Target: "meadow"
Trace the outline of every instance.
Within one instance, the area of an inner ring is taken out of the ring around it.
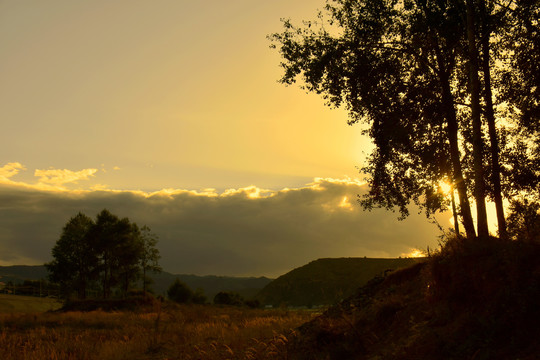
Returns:
[[[42,298],[30,296],[9,295],[5,294],[0,294],[0,314],[11,313],[34,313],[55,310],[61,307],[61,303],[52,298]]]
[[[152,309],[144,311],[105,312],[100,310],[85,312],[0,313],[0,359],[195,359],[287,359],[286,346],[296,327],[312,319],[317,313],[306,311],[270,310],[200,305],[182,305],[155,302]]]

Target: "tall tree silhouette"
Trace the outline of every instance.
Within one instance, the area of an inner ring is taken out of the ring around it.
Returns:
[[[87,294],[87,289],[91,281],[95,279],[95,271],[97,263],[97,259],[88,240],[88,233],[94,225],[93,219],[81,213],[79,213],[70,219],[63,228],[61,236],[52,249],[53,260],[45,265],[49,273],[49,277],[51,281],[59,284],[65,297],[69,297],[71,292],[76,291],[79,298],[84,299]]]
[[[502,26],[509,10],[499,5],[486,7],[484,0],[439,1],[329,0],[317,21],[303,23],[302,27],[294,27],[289,20],[284,20],[284,31],[270,36],[274,47],[279,47],[283,60],[284,74],[280,82],[291,84],[301,77],[305,89],[322,95],[330,106],[346,106],[349,113],[349,123],[363,122],[369,126],[364,132],[372,138],[375,148],[362,171],[369,175],[370,192],[360,201],[366,209],[376,206],[391,208],[398,207],[402,216],[406,216],[411,201],[423,207],[428,215],[435,211],[445,209],[449,203],[439,190],[440,181],[448,177],[457,191],[459,202],[459,214],[468,238],[476,238],[476,232],[470,207],[470,199],[474,198],[477,208],[478,236],[488,237],[485,197],[492,193],[496,201],[502,203],[502,191],[497,174],[499,146],[492,103],[489,43],[492,35],[501,38],[503,33],[513,31],[507,26]],[[501,210],[499,218],[499,231],[504,234],[504,214]],[[489,135],[491,143],[491,156],[486,156],[487,150],[484,139]],[[486,132],[484,117],[488,117],[490,130]],[[487,27],[496,20],[498,27]]]

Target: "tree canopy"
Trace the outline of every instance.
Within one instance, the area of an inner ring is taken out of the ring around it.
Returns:
[[[157,243],[157,237],[151,233],[149,228],[145,226],[141,229],[127,218],[121,219],[104,209],[97,216],[95,221],[81,213],[70,219],[64,227],[60,238],[52,249],[53,260],[46,265],[49,272],[50,280],[60,284],[65,297],[69,297],[72,292],[77,292],[78,298],[85,299],[90,288],[101,293],[103,298],[111,297],[113,289],[118,289],[123,295],[127,294],[129,287],[143,274],[143,286],[145,291],[147,282],[144,277],[148,271],[158,272],[162,270],[158,265],[159,251],[155,247]]]
[[[486,198],[496,202],[500,236],[507,237],[502,199],[518,195],[538,198],[540,187],[538,105],[538,62],[526,62],[525,57],[539,58],[539,2],[532,0],[498,2],[481,0],[327,0],[326,6],[315,21],[306,21],[300,26],[293,25],[290,20],[283,20],[284,31],[270,36],[274,47],[279,48],[284,72],[281,83],[292,84],[300,79],[305,90],[321,94],[329,106],[344,106],[349,112],[349,124],[361,122],[367,125],[364,133],[371,138],[375,147],[361,171],[367,175],[370,191],[359,200],[366,209],[381,206],[390,209],[398,208],[403,218],[407,216],[411,202],[421,206],[428,216],[449,206],[455,189],[458,197],[457,212],[468,238],[488,237]],[[448,197],[442,190],[443,181],[452,184],[452,196]],[[475,229],[471,205],[475,202],[477,225]],[[509,85],[516,84],[515,91]]]

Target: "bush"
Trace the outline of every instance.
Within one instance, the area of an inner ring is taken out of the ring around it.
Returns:
[[[203,290],[199,289],[197,289],[193,294],[191,301],[196,304],[204,304],[207,302],[207,298],[204,294]]]
[[[261,306],[261,304],[259,300],[256,299],[252,300],[247,300],[243,303],[250,308],[260,308]]]
[[[220,293],[216,294],[213,300],[214,304],[221,305],[243,306],[244,302],[243,298],[238,294],[233,292],[218,292]]]
[[[168,288],[167,294],[168,298],[173,301],[179,303],[187,303],[192,301],[194,294],[192,290],[184,283],[177,278],[173,284]]]

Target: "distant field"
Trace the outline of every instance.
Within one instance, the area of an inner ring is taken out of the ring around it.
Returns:
[[[46,311],[58,309],[61,305],[56,299],[34,297],[28,296],[24,296],[0,294],[0,313],[27,313],[46,312]]]

